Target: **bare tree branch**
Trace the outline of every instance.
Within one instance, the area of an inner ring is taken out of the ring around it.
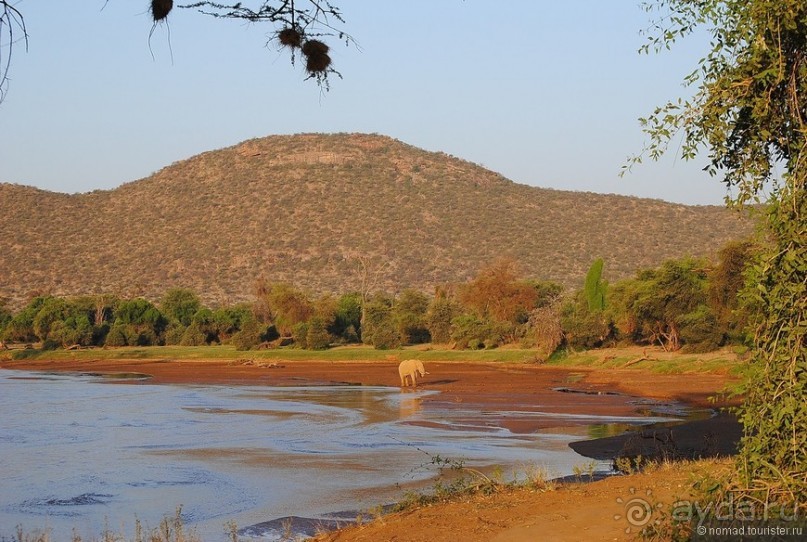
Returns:
[[[25,43],[26,51],[28,46],[28,36],[24,18],[21,12],[13,5],[11,5],[10,0],[0,0],[0,104],[5,97],[7,91],[9,80],[9,75],[13,50],[15,44],[21,41]]]

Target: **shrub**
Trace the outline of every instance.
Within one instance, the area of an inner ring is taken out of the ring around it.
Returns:
[[[118,347],[127,346],[127,339],[125,330],[122,325],[113,325],[109,330],[107,334],[104,342],[105,346],[114,347]]]
[[[314,350],[322,350],[326,349],[330,346],[331,338],[324,321],[320,318],[314,316],[309,323],[306,335],[306,348]]]
[[[457,347],[472,349],[492,348],[502,344],[503,339],[507,332],[505,324],[480,318],[473,314],[466,314],[456,317],[453,321],[451,339],[455,342]]]
[[[445,298],[435,298],[430,305],[424,319],[426,327],[431,337],[432,342],[439,343],[447,343],[451,340],[452,326],[452,322],[461,312],[460,306],[452,300]]]
[[[160,306],[162,312],[169,320],[178,322],[182,326],[189,326],[195,313],[201,308],[201,303],[197,295],[191,290],[180,288],[171,288],[165,294]]]
[[[261,331],[259,325],[253,318],[244,323],[241,330],[233,335],[231,341],[237,350],[242,351],[249,350],[257,346],[261,341]]]
[[[309,325],[307,322],[299,322],[292,327],[291,334],[293,340],[295,345],[300,348],[304,349],[308,349],[308,344],[307,340]]]
[[[581,303],[579,299],[568,301],[561,308],[561,325],[566,343],[573,349],[580,348],[585,349],[601,347],[611,336],[612,332],[610,322],[603,312],[591,312],[588,308],[587,303]]]
[[[164,333],[164,341],[166,345],[178,345],[181,343],[183,335],[186,329],[185,327],[181,325],[177,322],[172,322],[174,323],[169,324]]]
[[[535,309],[531,313],[525,329],[524,344],[527,347],[533,347],[537,349],[536,358],[544,361],[550,357],[560,345],[563,339],[563,330],[561,324],[560,307],[556,304]]]
[[[180,342],[181,346],[202,346],[207,344],[207,336],[200,328],[198,324],[194,323],[187,327],[182,335]]]

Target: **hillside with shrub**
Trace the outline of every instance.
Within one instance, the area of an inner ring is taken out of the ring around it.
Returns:
[[[7,349],[6,342],[29,345],[15,356],[31,356],[33,343],[41,343],[41,349],[169,345],[200,346],[229,343],[238,350],[288,347],[322,351],[333,346],[363,343],[384,350],[427,343],[447,344],[450,349],[480,350],[512,345],[534,350],[534,360],[544,361],[564,345],[568,351],[624,344],[659,346],[670,352],[683,348],[702,353],[729,345],[748,345],[747,323],[757,309],[742,293],[746,271],[759,247],[749,242],[734,242],[721,249],[717,263],[689,257],[664,262],[660,267],[640,270],[634,277],[611,284],[603,280],[604,261],[598,258],[590,267],[583,287],[567,292],[559,283],[521,278],[515,260],[500,259],[485,267],[469,282],[444,285],[431,296],[410,288],[395,296],[371,291],[314,296],[290,284],[258,281],[252,303],[206,308],[195,291],[179,288],[170,288],[156,305],[143,298],[125,299],[104,295],[67,298],[39,295],[14,315],[0,303],[0,349]]]
[[[176,162],[149,177],[112,190],[69,195],[12,184],[0,184],[0,296],[10,309],[21,309],[36,293],[63,296],[109,294],[158,300],[169,288],[178,287],[197,291],[205,304],[215,307],[253,300],[256,281],[285,282],[315,294],[370,290],[397,293],[409,288],[432,293],[439,284],[466,282],[487,264],[503,256],[519,262],[522,275],[577,288],[595,258],[606,260],[606,279],[613,281],[631,276],[639,269],[658,266],[666,260],[686,256],[713,257],[719,247],[752,231],[749,221],[721,207],[689,206],[632,197],[552,190],[517,184],[475,164],[440,153],[427,152],[384,136],[355,134],[305,135],[264,137]]]

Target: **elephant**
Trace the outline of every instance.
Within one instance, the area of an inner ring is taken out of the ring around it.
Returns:
[[[411,378],[411,384],[413,387],[417,387],[417,374],[419,373],[421,377],[429,373],[425,371],[423,364],[420,360],[410,359],[400,363],[399,368],[399,373],[401,380],[401,387],[405,387],[407,384],[407,377]]]

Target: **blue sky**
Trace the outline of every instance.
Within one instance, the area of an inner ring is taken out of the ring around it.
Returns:
[[[623,179],[618,174],[628,155],[638,153],[645,139],[636,120],[667,100],[689,92],[680,83],[706,50],[706,40],[698,36],[661,55],[638,55],[650,19],[635,0],[583,0],[564,2],[545,0],[335,0],[347,18],[345,27],[361,48],[331,42],[334,65],[345,79],[333,79],[330,92],[324,93],[275,46],[265,47],[271,26],[211,19],[190,10],[174,9],[168,27],[157,27],[149,45],[150,20],[146,0],[108,0],[83,0],[79,2],[19,0],[16,4],[26,17],[30,39],[28,52],[18,45],[13,60],[9,93],[0,107],[0,180],[69,193],[110,188],[145,177],[174,161],[255,137],[306,132],[372,132],[388,135],[427,150],[443,151],[485,166],[519,183],[552,188],[633,195],[691,204],[722,204],[725,186],[701,171],[702,163],[685,163],[671,155],[657,163],[644,163]]]

